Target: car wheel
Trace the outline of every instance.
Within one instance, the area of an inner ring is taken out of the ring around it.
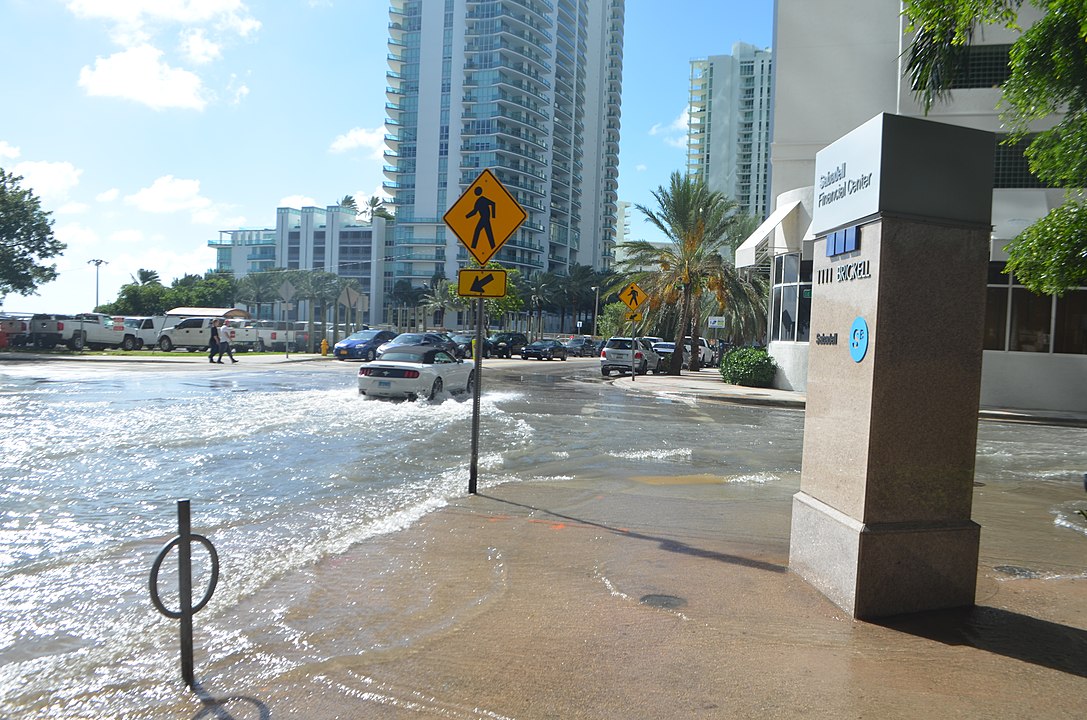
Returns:
[[[473,394],[475,387],[475,372],[473,371],[469,374],[465,390],[466,394]]]
[[[564,361],[568,360],[567,359],[567,354],[565,353],[564,352],[561,356],[561,360]]]
[[[638,369],[638,375],[644,375],[648,374],[648,366],[647,361],[643,360],[643,362]]]
[[[262,338],[258,337],[255,344],[255,352],[265,352],[266,348],[265,344]]]
[[[136,340],[131,336],[125,336],[122,342],[121,347],[124,351],[131,351],[136,349]]]
[[[606,368],[601,368],[601,373],[603,377],[610,377],[610,369]]]
[[[159,348],[164,352],[171,352],[173,349],[173,344],[169,337],[162,337],[159,341]]]
[[[81,333],[77,332],[71,339],[68,344],[69,348],[74,351],[83,351],[85,344],[85,339]]]
[[[443,388],[443,383],[441,378],[436,378],[427,399],[430,400],[434,400],[441,392]]]
[[[370,362],[374,361],[375,357],[375,351],[372,347],[366,351],[365,356],[365,360]]]

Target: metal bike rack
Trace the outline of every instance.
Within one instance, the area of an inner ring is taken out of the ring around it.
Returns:
[[[149,586],[152,603],[160,613],[169,618],[180,620],[180,647],[182,676],[188,686],[193,689],[195,683],[193,665],[192,616],[205,607],[210,600],[217,584],[219,572],[219,559],[213,544],[205,537],[191,532],[189,499],[179,499],[177,503],[178,513],[178,535],[163,546],[152,566],[150,573]],[[161,600],[159,593],[158,578],[162,563],[176,545],[178,549],[179,597],[179,611],[169,610]],[[191,546],[193,542],[203,545],[209,552],[211,563],[211,578],[207,589],[202,599],[193,606],[192,599],[192,581]]]

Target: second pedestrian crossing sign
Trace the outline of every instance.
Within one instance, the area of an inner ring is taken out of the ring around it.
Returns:
[[[481,266],[485,265],[514,233],[528,216],[516,200],[489,169],[484,169],[476,179],[449,209],[443,217],[444,222]]]

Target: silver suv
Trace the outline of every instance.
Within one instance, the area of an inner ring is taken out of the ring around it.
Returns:
[[[656,374],[663,372],[660,356],[654,351],[651,344],[644,338],[614,337],[608,340],[600,354],[601,370],[601,375],[608,378],[613,370],[619,373],[630,373],[633,366],[636,373],[644,376],[651,370]]]

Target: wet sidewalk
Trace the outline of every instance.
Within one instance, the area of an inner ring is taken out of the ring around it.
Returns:
[[[723,383],[719,370],[707,368],[697,372],[684,371],[681,376],[653,375],[637,376],[633,381],[629,375],[618,377],[612,381],[615,387],[634,392],[667,395],[681,395],[711,401],[728,402],[747,405],[767,405],[789,408],[804,409],[806,401],[806,393],[772,388],[755,388]],[[982,406],[979,411],[979,419],[1009,422],[1020,422],[1079,427],[1087,427],[1087,412],[1065,412],[1045,410],[1005,408]]]

